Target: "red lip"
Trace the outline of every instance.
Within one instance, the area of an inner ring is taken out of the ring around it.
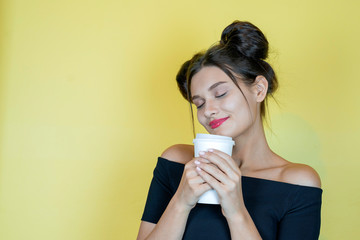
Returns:
[[[209,124],[212,129],[214,129],[218,127],[230,117],[225,117],[227,118],[216,119],[210,122]]]

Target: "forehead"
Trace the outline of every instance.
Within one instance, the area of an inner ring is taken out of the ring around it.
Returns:
[[[232,82],[231,78],[224,72],[219,68],[214,66],[207,66],[209,67],[204,67],[197,73],[192,77],[191,81],[191,85],[190,87],[192,92],[203,88],[206,89],[213,84],[220,81],[225,82]]]

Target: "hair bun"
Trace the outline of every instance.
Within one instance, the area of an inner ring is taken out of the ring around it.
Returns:
[[[226,47],[228,47],[231,49],[236,49],[240,53],[249,58],[266,60],[268,53],[268,42],[266,38],[259,28],[248,22],[238,21],[234,21],[233,23],[226,27],[222,33],[221,38],[220,44],[222,44]]]

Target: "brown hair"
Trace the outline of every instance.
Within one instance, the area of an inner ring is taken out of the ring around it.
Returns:
[[[176,77],[179,89],[184,98],[189,101],[191,106],[191,95],[190,88],[192,77],[204,67],[209,66],[216,66],[229,76],[242,93],[247,101],[246,97],[237,82],[237,78],[250,87],[254,82],[256,77],[260,75],[264,76],[268,82],[267,97],[270,94],[271,98],[278,87],[278,82],[274,71],[270,65],[265,60],[268,55],[268,42],[266,38],[259,28],[248,22],[240,21],[235,21],[225,28],[222,33],[220,42],[209,48],[206,52],[195,54],[191,60],[185,62],[180,69]],[[266,121],[267,102],[267,98],[261,104],[260,109],[261,119]],[[192,121],[193,119],[193,112],[191,107]]]

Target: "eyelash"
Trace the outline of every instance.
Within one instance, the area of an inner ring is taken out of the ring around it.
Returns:
[[[226,92],[220,95],[214,97],[216,98],[220,98],[226,95],[228,93]],[[199,106],[197,106],[197,109],[199,109],[206,103],[204,103]]]
[[[226,92],[220,95],[214,97],[216,98],[220,98],[226,95],[228,93]]]
[[[201,104],[202,105],[195,107],[198,109],[200,109],[204,104],[205,103]]]

